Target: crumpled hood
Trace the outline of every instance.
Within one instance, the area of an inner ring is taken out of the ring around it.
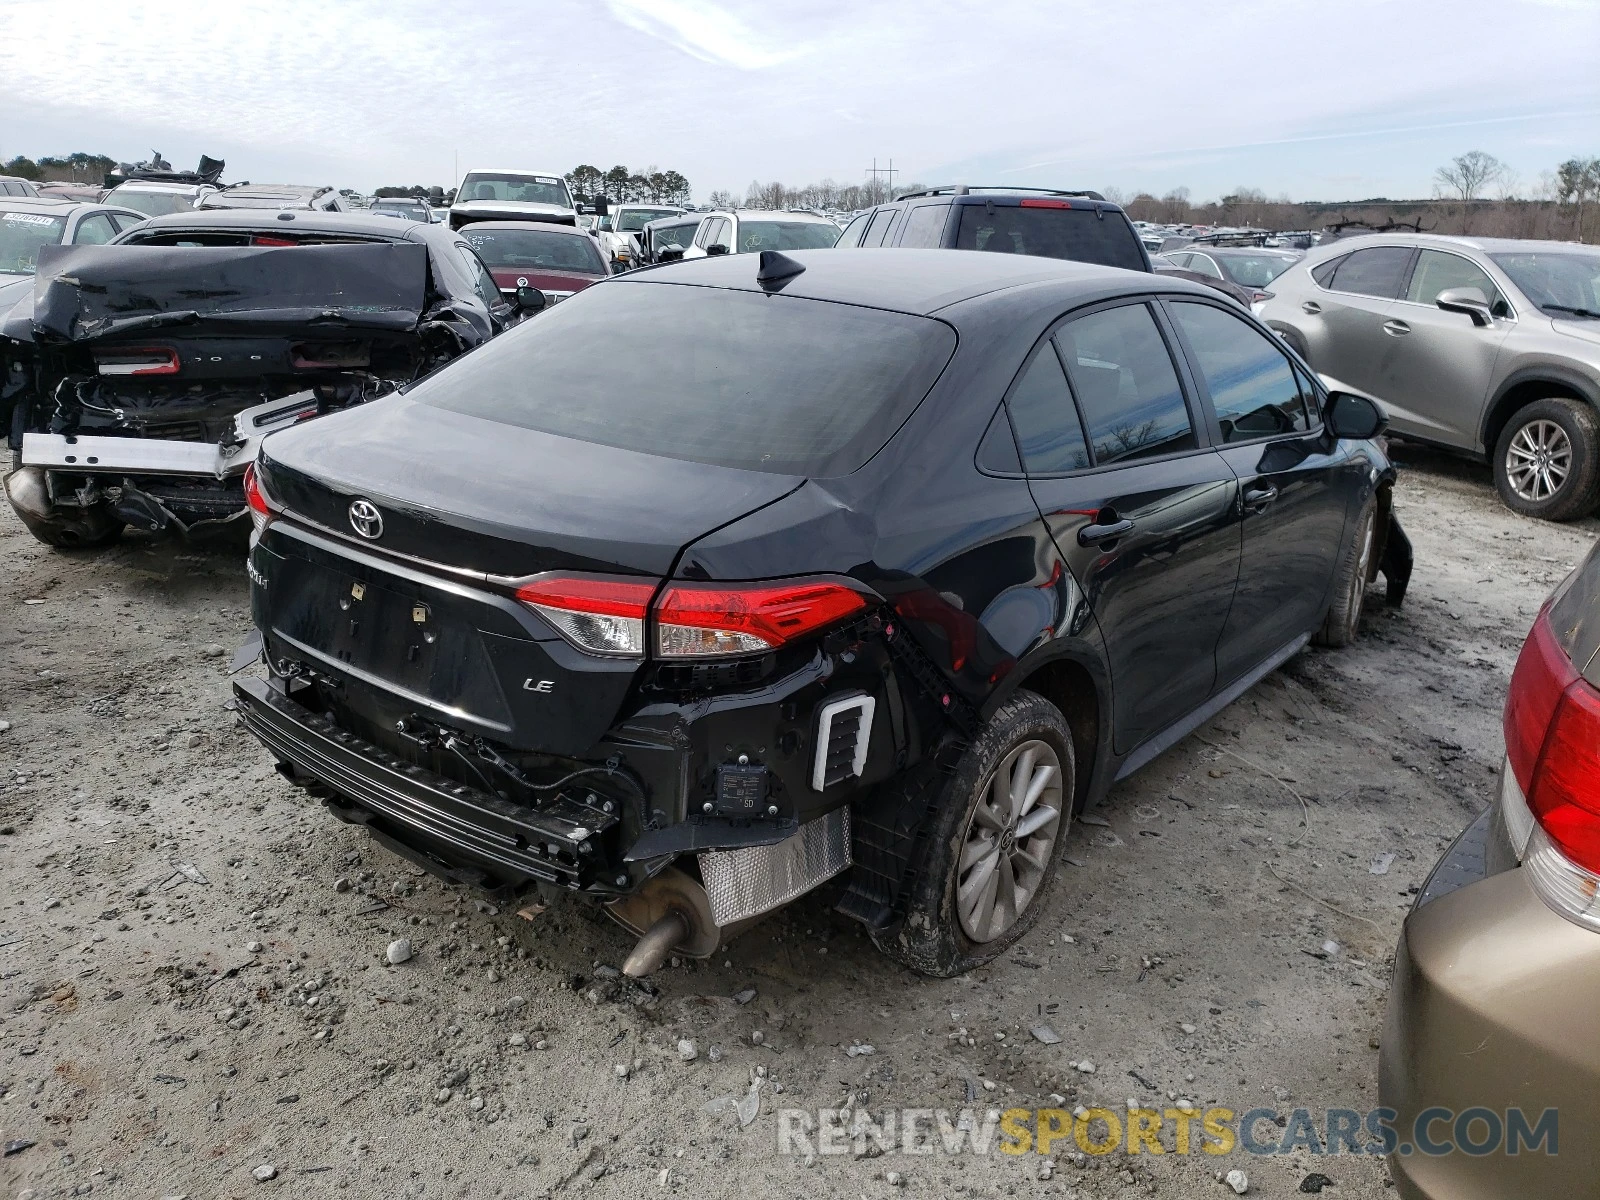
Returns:
[[[428,267],[426,246],[413,243],[274,247],[53,246],[40,249],[31,305],[17,305],[3,331],[16,338],[19,322],[29,328],[22,340],[85,342],[156,330],[207,330],[237,332],[308,329],[335,335],[342,331],[411,332],[420,324],[427,300]]]

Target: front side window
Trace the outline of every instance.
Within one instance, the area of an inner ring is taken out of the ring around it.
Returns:
[[[1328,285],[1332,290],[1386,299],[1395,299],[1400,293],[1412,252],[1411,247],[1397,246],[1383,246],[1358,250],[1341,260]]]
[[[101,212],[84,217],[79,223],[74,235],[74,244],[85,245],[103,245],[109,242],[116,232],[108,215]]]
[[[1090,465],[1082,426],[1060,362],[1052,345],[1047,341],[1029,364],[1007,401],[1026,470],[1033,475],[1047,475],[1082,469]]]
[[[1310,426],[1299,382],[1287,359],[1269,339],[1238,317],[1213,306],[1192,302],[1174,301],[1169,307],[1188,341],[1213,402],[1225,443],[1306,431]]]
[[[1095,312],[1068,323],[1055,335],[1087,428],[1096,464],[1101,465],[1194,450],[1198,443],[1175,368],[1163,338],[1147,305],[1131,304]]]
[[[1484,270],[1468,259],[1456,254],[1423,248],[1419,254],[1405,297],[1407,301],[1434,306],[1440,292],[1465,287],[1476,288],[1481,292],[1498,316],[1510,312],[1498,289]]]
[[[0,209],[0,273],[30,275],[34,273],[40,246],[61,244],[66,226],[66,218],[32,212],[8,212]]]
[[[492,309],[503,302],[498,287],[490,273],[474,252],[467,246],[458,244],[457,248],[461,255],[467,270],[480,297],[486,306]]]

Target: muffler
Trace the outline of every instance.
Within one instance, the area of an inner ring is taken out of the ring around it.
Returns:
[[[6,494],[18,516],[27,528],[41,540],[60,547],[92,546],[105,541],[122,527],[122,523],[107,512],[103,504],[72,506],[55,504],[51,497],[45,468],[37,465],[23,465],[5,479]]]
[[[637,892],[606,905],[607,914],[641,938],[621,968],[628,977],[639,978],[654,972],[674,953],[697,958],[710,957],[722,943],[723,931],[712,920],[710,901],[701,885],[680,869],[670,866],[652,878]]]

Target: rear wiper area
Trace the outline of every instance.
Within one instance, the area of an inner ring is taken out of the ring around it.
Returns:
[[[1600,319],[1600,312],[1584,308],[1551,303],[1538,305],[1542,310],[1566,313],[1592,319]]]

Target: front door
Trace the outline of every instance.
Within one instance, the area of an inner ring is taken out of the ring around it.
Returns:
[[[1215,651],[1236,586],[1240,549],[1236,478],[1220,455],[1204,444],[1170,353],[1167,334],[1150,303],[1127,303],[1100,308],[1066,322],[1042,346],[1008,400],[1034,497],[1062,559],[1080,585],[1101,629],[1112,677],[1114,748],[1123,754],[1205,702],[1216,685]]]
[[[1331,389],[1356,391],[1381,401],[1386,358],[1397,350],[1393,338],[1384,331],[1405,279],[1413,251],[1409,246],[1386,245],[1360,249],[1339,260],[1332,276],[1321,290],[1302,299],[1301,307],[1308,320],[1302,323],[1311,362]]]

